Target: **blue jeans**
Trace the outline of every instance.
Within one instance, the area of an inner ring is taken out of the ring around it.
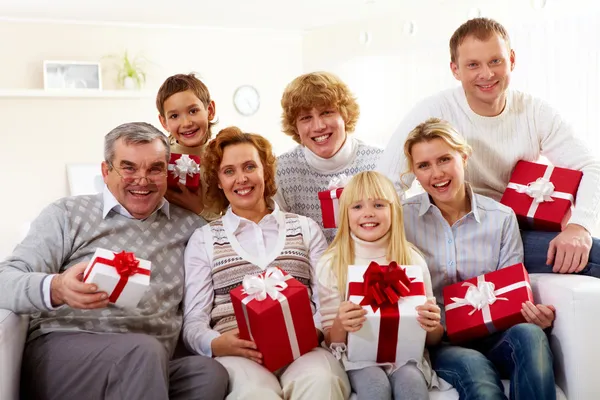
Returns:
[[[523,323],[513,326],[504,332],[493,334],[489,337],[468,343],[465,347],[449,345],[445,343],[431,350],[430,354],[434,370],[442,378],[451,384],[459,393],[460,399],[477,400],[506,400],[501,379],[510,378],[510,400],[555,400],[556,396],[553,366],[553,358],[547,337],[544,331],[534,324]]]
[[[531,231],[521,230],[521,235],[524,247],[524,265],[529,273],[552,273],[553,265],[546,265],[547,254],[550,241],[554,239],[558,234],[557,232]],[[592,247],[589,256],[588,265],[578,274],[592,276],[600,278],[600,239],[592,238]]]

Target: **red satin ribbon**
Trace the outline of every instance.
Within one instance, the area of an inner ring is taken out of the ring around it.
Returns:
[[[380,308],[380,325],[378,341],[377,362],[395,362],[400,315],[397,303],[401,297],[425,295],[425,290],[423,282],[415,282],[406,275],[405,269],[399,267],[396,262],[392,262],[388,265],[381,265],[372,261],[363,275],[363,282],[349,282],[348,296],[365,296],[359,305],[364,306],[371,306],[374,313]]]
[[[129,277],[135,274],[141,274],[150,276],[150,270],[141,268],[139,268],[139,260],[137,260],[134,253],[122,251],[119,253],[114,253],[114,259],[110,260],[102,257],[96,257],[83,280],[85,281],[93,269],[95,264],[99,263],[111,266],[115,268],[120,276],[119,280],[109,297],[110,303],[115,303],[127,284]]]

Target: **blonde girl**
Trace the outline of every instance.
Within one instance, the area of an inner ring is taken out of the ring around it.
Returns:
[[[418,308],[420,326],[427,331],[426,344],[433,345],[440,341],[443,331],[440,321],[440,310],[433,300],[431,281],[426,263],[414,246],[406,240],[403,224],[403,215],[399,199],[391,181],[379,173],[372,171],[358,173],[345,188],[340,199],[340,209],[338,233],[318,264],[317,269],[320,309],[326,343],[342,361],[347,371],[353,390],[360,399],[428,399],[428,389],[432,383],[437,386],[437,381],[432,374],[426,353],[421,361],[398,365],[390,363],[360,362],[349,362],[345,355],[348,332],[355,332],[361,329],[366,312],[361,306],[344,300],[349,265],[366,265],[373,261],[384,264],[394,261],[402,265],[418,265],[422,268],[426,293],[430,300]]]

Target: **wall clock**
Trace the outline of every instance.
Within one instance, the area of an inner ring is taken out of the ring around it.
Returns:
[[[242,85],[236,89],[234,93],[233,98],[234,105],[237,111],[242,115],[247,116],[251,116],[255,114],[258,110],[260,106],[260,96],[257,89],[250,85]]]

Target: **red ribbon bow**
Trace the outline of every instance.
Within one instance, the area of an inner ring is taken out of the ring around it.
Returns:
[[[115,256],[113,260],[113,265],[116,269],[120,276],[126,276],[128,277],[138,272],[139,260],[137,260],[134,253],[130,252],[121,251],[120,253],[115,253]]]
[[[385,305],[396,305],[401,297],[410,295],[410,287],[411,281],[406,274],[405,269],[399,267],[396,262],[392,262],[388,265],[380,265],[375,262],[371,262],[363,275],[363,293],[364,297],[360,304],[361,306],[368,305],[372,306],[374,313],[379,308]]]
[[[408,277],[405,269],[400,267],[396,262],[392,262],[388,265],[380,265],[372,261],[363,275],[363,282],[349,282],[348,291],[348,296],[365,296],[359,305],[364,306],[371,306],[375,313],[380,307],[380,323],[376,362],[394,362],[396,358],[396,351],[400,318],[398,302],[401,297],[425,295],[424,282],[414,282],[413,278]]]
[[[114,253],[114,257],[112,260],[101,257],[96,257],[84,278],[85,283],[95,264],[99,263],[111,266],[115,268],[120,276],[119,280],[109,297],[110,303],[115,303],[127,284],[129,277],[136,274],[150,275],[150,270],[142,268],[139,268],[139,260],[136,258],[134,253],[122,251],[119,253]]]

